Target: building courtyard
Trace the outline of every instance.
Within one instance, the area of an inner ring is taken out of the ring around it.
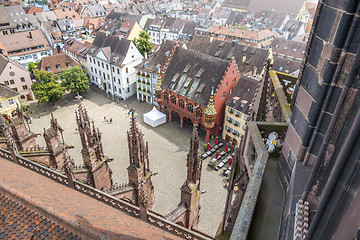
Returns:
[[[115,160],[109,163],[113,173],[113,183],[124,183],[128,182],[127,168],[129,164],[127,137],[126,132],[131,124],[127,109],[134,108],[138,126],[144,135],[144,140],[149,143],[150,170],[158,174],[152,178],[155,189],[155,202],[153,210],[164,215],[168,213],[176,207],[180,201],[180,188],[186,178],[186,158],[189,148],[192,129],[192,124],[184,122],[184,128],[180,129],[180,120],[174,117],[172,122],[153,128],[143,122],[143,114],[151,110],[153,106],[145,102],[140,103],[133,98],[117,103],[90,89],[88,93],[83,94],[83,104],[88,111],[89,117],[95,121],[95,126],[101,130],[104,153]],[[75,146],[69,149],[69,153],[74,160],[76,164],[82,164],[80,135],[76,132],[75,108],[77,110],[77,101],[74,94],[66,94],[63,99],[54,106],[42,104],[38,106],[35,102],[30,105],[32,119],[31,130],[37,134],[42,134],[45,128],[50,127],[50,113],[53,113],[58,122],[64,130],[64,139],[67,145]],[[221,221],[225,205],[226,193],[224,186],[225,179],[222,175],[222,171],[216,172],[207,166],[209,159],[205,159],[203,163],[200,189],[206,191],[201,197],[201,203],[199,230],[208,234],[214,236]],[[199,130],[200,149],[202,152],[206,132]],[[41,146],[45,146],[44,139],[39,135],[36,142]],[[104,117],[112,119],[112,123],[104,121]]]

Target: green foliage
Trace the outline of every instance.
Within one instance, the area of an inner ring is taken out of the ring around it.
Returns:
[[[62,78],[61,86],[71,91],[71,93],[83,93],[88,91],[89,89],[89,81],[86,74],[81,67],[77,66],[75,66],[64,71],[63,72],[61,76]]]
[[[139,35],[139,38],[134,38],[133,42],[134,44],[142,55],[145,56],[145,51],[148,55],[148,56],[150,55],[153,48],[153,46],[150,40],[149,33],[148,33],[145,31],[141,31]]]
[[[38,103],[50,103],[54,104],[57,101],[61,99],[65,92],[65,87],[62,87],[58,81],[58,76],[52,73],[53,72],[40,71],[37,69],[34,70],[34,75],[37,81],[32,84],[31,87],[35,94],[35,97],[38,101]]]
[[[204,151],[206,151],[207,145],[207,143],[203,144]]]
[[[214,168],[217,166],[217,161],[212,161],[214,162],[209,162],[209,163],[213,169]]]
[[[34,69],[38,66],[39,62],[34,62],[36,63],[30,62],[28,65],[28,69],[30,73],[31,76],[34,76]]]

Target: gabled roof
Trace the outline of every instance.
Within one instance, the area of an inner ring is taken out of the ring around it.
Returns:
[[[19,95],[19,93],[6,86],[5,85],[0,83],[0,97],[7,99],[11,98],[15,96]]]
[[[80,15],[74,10],[70,8],[61,8],[63,9],[58,9],[54,10],[54,12],[56,15],[58,19],[68,18],[70,19],[77,20],[81,19]]]
[[[24,71],[28,72],[29,71],[16,61],[9,58],[8,57],[1,54],[0,55],[0,76],[8,63],[9,65],[9,63],[18,68],[19,68]]]
[[[26,53],[41,51],[47,49],[47,50],[51,49],[50,45],[42,31],[40,29],[36,29],[36,30],[20,32],[16,32],[12,34],[6,35],[2,35],[1,38],[1,42],[3,45],[6,51],[11,55],[15,56],[16,55],[22,55]],[[24,51],[15,53],[11,53],[11,52],[33,47],[41,46],[42,44],[45,48],[36,49],[29,51]],[[31,34],[31,39],[30,36],[30,32]]]
[[[177,44],[173,41],[167,40],[161,44],[159,50],[152,55],[149,59],[145,59],[143,63],[142,63],[135,67],[143,70],[149,72],[157,73],[158,69],[157,68],[158,65],[162,67],[164,66],[167,60],[170,55],[170,53],[175,46]]]
[[[297,41],[282,39],[284,38],[274,38],[272,44],[272,51],[274,55],[283,56],[281,57],[288,58],[292,58],[295,60],[302,61],[303,57],[304,59],[305,53],[306,43]]]
[[[76,60],[64,53],[58,53],[60,54],[55,54],[51,56],[46,56],[42,58],[39,64],[36,68],[40,70],[48,71],[49,72],[53,72],[54,74],[58,74],[62,72],[66,69],[70,68],[74,66],[78,66],[80,65]]]
[[[249,77],[243,76],[241,76],[238,82],[231,95],[226,103],[226,105],[235,109],[245,114],[249,114],[250,106],[250,105],[253,101],[256,90],[257,89],[260,82],[253,79]]]
[[[42,12],[43,9],[39,7],[31,7],[27,12],[27,14],[31,14],[35,13]]]
[[[110,59],[111,63],[120,66],[125,58],[131,43],[131,41],[126,39],[121,39],[121,41],[118,37],[110,35],[106,36],[106,34],[101,32],[99,32],[93,42],[91,47],[88,49],[86,53],[95,56],[102,48],[106,47],[110,47],[111,53]]]
[[[211,94],[212,87],[216,88],[222,79],[229,64],[229,61],[224,60],[207,55],[196,51],[184,49],[178,47],[175,52],[163,78],[161,87],[168,89],[179,94],[204,106],[206,106]]]
[[[297,76],[301,67],[302,63],[301,61],[296,61],[289,59],[282,58],[277,56],[274,56],[274,60],[273,64],[271,68],[273,70],[285,73],[292,75]]]
[[[269,56],[269,51],[261,48],[253,47],[237,43],[217,40],[210,41],[210,37],[203,36],[199,35],[195,35],[190,43],[189,48],[200,52],[206,54],[222,59],[228,60],[234,57],[238,66],[239,72],[244,75],[251,74],[256,69],[256,74],[260,74],[262,71],[265,63]]]

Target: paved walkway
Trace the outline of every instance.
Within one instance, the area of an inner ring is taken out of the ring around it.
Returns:
[[[123,106],[135,108],[139,127],[143,133],[145,141],[149,141],[149,154],[151,171],[159,173],[153,179],[155,190],[155,201],[154,210],[162,214],[166,214],[176,207],[180,200],[180,188],[186,178],[186,158],[190,143],[192,128],[190,124],[184,124],[184,129],[179,129],[180,121],[175,117],[173,122],[164,124],[155,128],[149,126],[143,122],[143,114],[151,110],[153,106],[146,103],[138,103],[135,98],[131,98],[119,104],[91,90],[84,95],[83,104],[88,111],[90,116],[102,133],[104,149],[105,154],[115,159],[109,164],[113,172],[113,181],[119,183],[128,182],[127,169],[129,162],[126,132],[129,128],[130,122],[127,109]],[[74,94],[67,94],[56,106],[52,106],[43,104],[39,106],[39,112],[36,111],[37,103],[31,104],[33,122],[31,126],[33,132],[43,134],[43,129],[50,126],[49,120],[51,111],[64,129],[64,140],[68,144],[76,147],[68,151],[77,164],[82,164],[80,136],[75,133],[76,125],[74,112],[77,106]],[[211,235],[215,234],[222,217],[227,192],[223,189],[224,178],[220,175],[222,171],[215,172],[207,167],[208,159],[203,162],[201,189],[207,192],[201,196],[201,204],[199,229]],[[201,142],[200,146],[204,145],[205,132],[199,132]],[[45,146],[43,138],[38,136],[37,141],[39,145]],[[104,116],[113,120],[112,124],[104,122]]]

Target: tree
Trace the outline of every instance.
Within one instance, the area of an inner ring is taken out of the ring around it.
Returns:
[[[33,78],[34,74],[34,69],[38,66],[39,62],[35,62],[34,64],[34,62],[30,62],[28,65],[28,69],[30,73],[30,74]]]
[[[77,66],[73,67],[62,72],[61,78],[62,76],[62,81],[61,86],[62,86],[71,91],[71,93],[83,93],[89,90],[89,81],[86,74],[81,67]]]
[[[139,38],[134,38],[133,42],[139,51],[144,57],[145,55],[145,51],[148,55],[148,56],[150,55],[153,48],[153,46],[150,40],[149,33],[145,32],[146,31],[141,31],[139,35]]]
[[[65,93],[65,87],[62,87],[58,81],[58,76],[51,72],[41,71],[35,68],[34,73],[35,79],[38,80],[31,85],[31,89],[34,91],[35,97],[38,101],[38,103],[51,103],[53,104],[53,106],[56,101],[60,100]]]

